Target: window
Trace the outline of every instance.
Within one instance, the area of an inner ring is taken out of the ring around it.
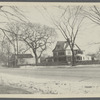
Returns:
[[[60,56],[59,61],[62,62],[66,61],[66,57],[61,57]]]
[[[57,62],[59,60],[56,58],[54,58],[54,61]]]
[[[57,52],[54,52],[54,56],[57,56]]]
[[[71,57],[67,57],[67,60],[70,61],[71,61]]]
[[[68,55],[71,55],[71,53],[72,52],[68,51]]]
[[[57,45],[58,50],[60,47],[60,45]]]
[[[80,60],[82,60],[82,57],[78,56],[77,57],[78,62]]]
[[[52,62],[52,59],[48,59],[48,62]]]
[[[77,54],[77,50],[74,50],[74,54]]]
[[[58,52],[58,55],[65,55],[65,53],[63,52]]]

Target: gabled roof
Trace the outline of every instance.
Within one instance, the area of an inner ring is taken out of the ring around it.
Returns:
[[[19,58],[33,58],[32,54],[18,54],[18,57]],[[17,56],[16,54],[13,54],[12,57],[13,57]]]
[[[55,51],[59,51],[66,50],[66,49],[68,46],[69,45],[67,41],[57,41],[57,43],[54,49],[52,50]],[[75,43],[74,50],[81,50]]]
[[[53,51],[67,50],[65,49],[68,47],[68,43],[65,41],[57,41],[57,43]]]

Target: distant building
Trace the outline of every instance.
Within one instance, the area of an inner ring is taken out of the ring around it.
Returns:
[[[68,42],[64,41],[58,41],[53,51],[53,55],[55,63],[56,62],[71,62],[72,57],[72,53],[70,48]],[[82,50],[76,45],[74,47],[74,52],[75,56],[78,54],[83,54]]]
[[[44,60],[47,62],[54,62],[54,58],[52,57],[48,57]]]
[[[29,65],[34,64],[34,60],[35,61],[32,55],[30,54],[17,54],[19,55],[13,54],[10,59],[10,65],[16,64],[15,63],[17,58],[17,65]]]
[[[53,57],[50,57],[46,58],[46,62],[52,62],[50,61],[55,62],[64,62],[71,63],[72,57],[72,53],[69,45],[68,42],[64,41],[58,41],[56,44],[56,45],[52,52],[53,52]],[[84,52],[75,44],[74,48],[75,60],[78,61],[82,61],[91,60],[91,56],[88,56],[82,53]]]
[[[77,54],[76,57],[76,61],[88,61],[92,60],[92,57],[87,55],[81,54]]]

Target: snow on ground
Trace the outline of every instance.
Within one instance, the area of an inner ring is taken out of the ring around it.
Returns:
[[[21,88],[26,90],[32,93],[33,94],[73,94],[71,93],[76,94],[95,94],[100,93],[100,86],[99,82],[98,84],[95,84],[87,82],[75,82],[65,81],[55,80],[39,79],[28,77],[20,76],[16,75],[12,75],[8,74],[0,73],[0,84],[2,84],[18,88]]]
[[[35,69],[48,68],[54,68],[52,69],[57,68],[73,68],[74,67],[73,66],[69,65],[64,65],[60,66],[20,66],[20,69]],[[78,65],[74,66],[75,69],[76,68],[78,67],[78,68],[82,67],[86,68],[84,67],[100,67],[100,65],[98,64],[94,64],[90,65]]]
[[[61,66],[20,66],[20,69],[34,69],[47,68],[67,68],[72,66],[67,65],[63,65]]]

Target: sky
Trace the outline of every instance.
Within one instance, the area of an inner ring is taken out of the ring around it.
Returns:
[[[92,43],[96,43],[100,42],[100,26],[96,24],[89,19],[85,18],[83,21],[80,29],[76,39],[76,42],[81,49],[84,50],[85,50],[86,53],[93,53],[97,52],[100,47],[100,44],[94,44]],[[31,7],[22,7],[23,10],[24,8],[24,10],[26,14],[25,14],[30,21],[34,23],[38,23],[47,25],[51,27],[52,27],[56,28],[55,27],[50,19],[50,15],[51,17],[54,13],[54,15],[58,15],[60,13],[59,9],[58,11],[55,10],[54,12],[54,8],[52,6],[46,7],[49,8],[48,13],[43,11],[42,9],[41,11],[41,6],[33,6]],[[57,30],[57,34],[58,34],[56,42],[57,41],[61,41],[65,40],[61,33]],[[52,50],[55,46],[55,43],[52,47]]]
[[[96,43],[100,42],[100,26],[96,24],[90,20],[86,18],[85,18],[82,23],[81,27],[77,36],[76,41],[77,45],[83,50],[85,50],[86,53],[94,53],[98,51],[100,47],[100,44],[94,44],[92,43]],[[34,23],[38,23],[44,25],[45,25],[56,28],[52,22],[50,18],[50,16],[53,16],[55,19],[57,19],[57,17],[54,17],[55,16],[59,15],[60,14],[60,10],[55,9],[57,8],[53,9],[55,8],[51,6],[46,6],[46,4],[45,4],[41,6],[40,6],[36,4],[36,5],[18,6],[22,11],[22,12],[30,22]],[[57,37],[56,42],[50,47],[52,48],[48,50],[47,53],[52,54],[52,50],[53,50],[55,46],[57,41],[63,41],[65,40],[61,33],[56,29],[57,33]],[[45,5],[48,10],[49,8],[48,12],[45,12],[45,10],[43,8]],[[2,18],[1,21],[3,18],[2,16]]]

